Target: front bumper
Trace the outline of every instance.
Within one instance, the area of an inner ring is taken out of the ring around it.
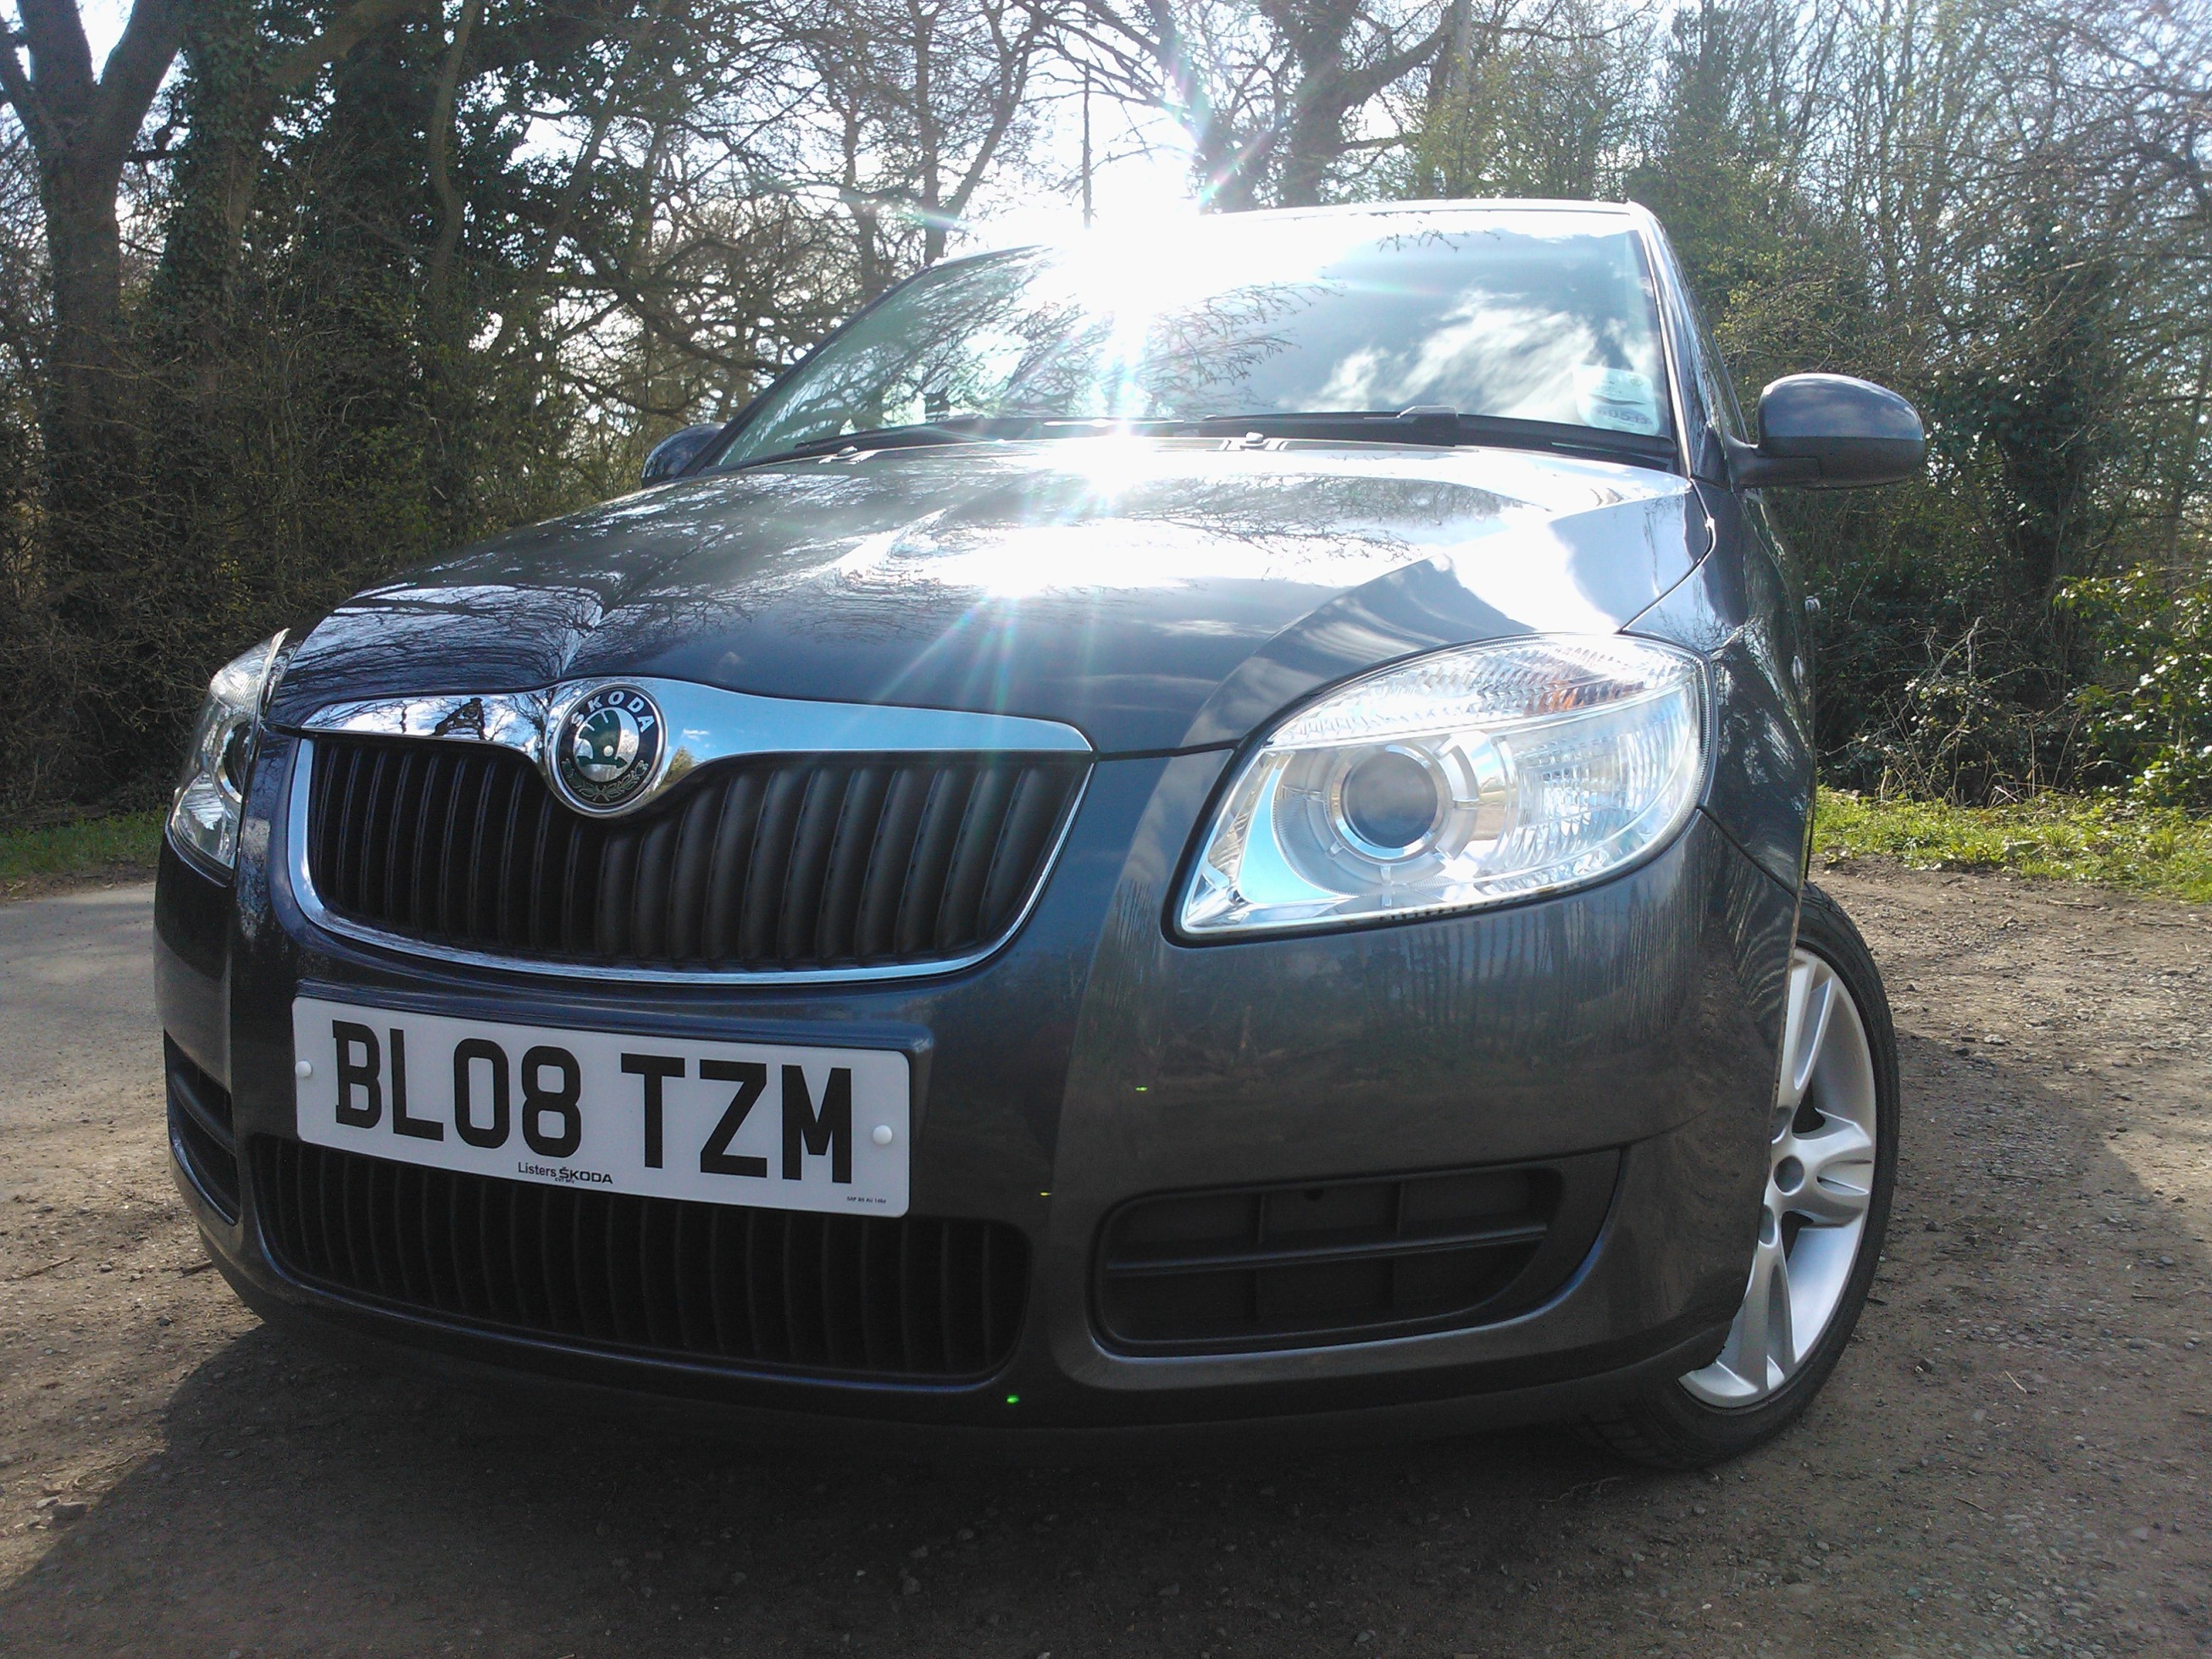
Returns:
[[[1795,901],[1703,815],[1656,859],[1594,889],[1493,912],[1401,926],[1194,948],[1172,944],[1161,923],[1177,862],[1225,756],[1101,763],[1041,902],[1015,940],[988,963],[933,980],[782,989],[623,985],[445,965],[352,943],[314,928],[286,887],[281,799],[293,750],[274,738],[257,767],[234,894],[165,852],[157,909],[157,974],[163,1026],[181,1054],[227,1092],[233,1144],[293,1134],[291,999],[303,991],[393,1007],[588,1028],[905,1048],[916,1063],[913,1211],[1009,1224],[1030,1241],[1027,1314],[1005,1364],[976,1381],[917,1382],[700,1363],[425,1316],[313,1288],[277,1265],[247,1157],[229,1204],[181,1169],[179,1180],[218,1264],[248,1301],[471,1366],[769,1414],[830,1414],[956,1430],[1139,1431],[1372,1411],[1401,1419],[1492,1420],[1571,1409],[1707,1358],[1734,1315],[1755,1228]],[[1471,1328],[1318,1346],[1137,1355],[1100,1335],[1094,1286],[1100,1230],[1116,1206],[1139,1194],[1619,1154],[1618,1173],[1595,1245],[1539,1304]],[[192,1161],[190,1124],[172,1140]]]

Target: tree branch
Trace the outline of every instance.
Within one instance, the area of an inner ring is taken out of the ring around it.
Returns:
[[[319,35],[290,49],[270,64],[266,78],[270,88],[280,94],[295,91],[310,81],[325,66],[343,56],[366,38],[395,19],[429,9],[434,0],[358,0],[336,16]]]
[[[88,141],[103,158],[112,156],[118,162],[136,141],[156,93],[182,45],[182,18],[171,0],[136,0],[124,32],[106,59],[93,102]]]
[[[23,37],[30,55],[30,78],[54,125],[66,139],[88,114],[95,86],[88,45],[75,0],[18,0]]]
[[[0,90],[16,111],[34,151],[47,152],[59,142],[59,136],[32,85],[18,54],[17,40],[11,36],[0,52]]]
[[[470,40],[483,8],[483,0],[465,0],[450,46],[438,72],[427,136],[428,181],[438,206],[438,228],[425,276],[428,307],[434,319],[441,321],[452,261],[461,233],[463,210],[451,178],[450,153],[462,65]]]

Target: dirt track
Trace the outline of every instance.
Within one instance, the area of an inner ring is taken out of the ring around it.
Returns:
[[[0,1652],[578,1654],[1313,1655],[2160,1653],[2212,1649],[2212,913],[2055,886],[1861,866],[1822,877],[1857,915],[1892,985],[1905,1057],[1907,1141],[1887,1261],[1857,1343],[1802,1428],[1763,1454],[1711,1475],[1628,1472],[1568,1437],[1537,1434],[1207,1467],[955,1471],[809,1462],[551,1419],[364,1370],[264,1332],[204,1264],[164,1171],[143,888],[0,906]]]

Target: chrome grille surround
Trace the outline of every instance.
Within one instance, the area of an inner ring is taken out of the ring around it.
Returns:
[[[319,929],[379,948],[440,962],[553,977],[641,983],[790,985],[854,982],[945,975],[971,966],[996,952],[1019,930],[1040,897],[1080,806],[1092,750],[1079,732],[1060,723],[1027,717],[766,697],[667,680],[631,677],[623,682],[649,689],[667,716],[670,736],[654,779],[637,799],[641,806],[661,798],[701,766],[744,757],[935,757],[981,762],[1021,755],[1085,764],[1018,908],[993,936],[957,954],[893,963],[800,967],[665,966],[507,953],[451,945],[380,927],[337,912],[317,890],[311,844],[316,733],[495,745],[525,757],[543,777],[550,732],[570,705],[603,681],[569,681],[543,692],[359,700],[328,705],[301,722],[289,781],[282,854],[292,894],[308,921]]]

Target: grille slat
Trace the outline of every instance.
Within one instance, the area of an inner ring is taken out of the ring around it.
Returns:
[[[598,1346],[713,1362],[921,1379],[981,1376],[1005,1362],[1018,1334],[1028,1295],[1029,1247],[1018,1231],[992,1222],[812,1214],[547,1188],[391,1162],[288,1139],[259,1137],[248,1144],[263,1239],[289,1274],[343,1293],[464,1322]]]
[[[667,955],[677,960],[695,959],[702,955],[709,890],[708,886],[719,805],[716,793],[710,790],[693,791],[683,810],[674,858],[666,890]]]
[[[993,935],[1011,921],[1025,895],[1024,874],[1046,851],[1063,802],[1047,780],[1030,771],[1018,776],[990,867],[981,901],[981,932]]]
[[[413,1170],[411,1217],[416,1231],[417,1259],[424,1264],[429,1301],[443,1311],[460,1311],[460,1302],[450,1249],[451,1231],[445,1225],[435,1184],[426,1171]]]
[[[1006,768],[994,766],[982,769],[976,777],[954,839],[937,921],[936,938],[940,949],[948,940],[975,937],[980,929],[980,905],[984,884],[1011,795],[1012,780]]]
[[[664,959],[673,953],[667,927],[667,908],[671,873],[675,859],[679,817],[665,814],[654,818],[641,842],[633,842],[635,862],[628,888],[633,918],[629,954],[643,958]],[[611,845],[624,838],[611,838]]]
[[[814,955],[817,959],[837,960],[858,955],[857,929],[862,896],[882,813],[887,775],[883,767],[869,766],[854,771],[838,818],[814,923]]]
[[[376,1283],[388,1293],[404,1283],[395,1250],[396,1240],[384,1237],[385,1230],[373,1225],[365,1229],[362,1235],[369,1272]],[[390,1208],[389,1200],[397,1182],[397,1170],[373,1170],[363,1194],[363,1216],[381,1215]]]
[[[361,850],[357,857],[348,859],[343,848],[337,854],[343,872],[341,878],[349,902],[366,913],[375,913],[382,908],[381,890],[372,886],[372,878],[380,869],[380,846],[390,838],[392,820],[390,812],[390,775],[399,759],[392,749],[380,749],[368,757],[366,778],[361,781],[362,807],[358,821],[362,830]]]
[[[507,957],[687,971],[790,971],[928,963],[965,957],[993,944],[1011,927],[1041,882],[1084,778],[1086,762],[1068,757],[761,757],[709,768],[641,817],[608,823],[585,818],[561,805],[527,758],[504,747],[320,734],[307,788],[308,866],[323,903],[335,915],[425,943]]]
[[[414,907],[411,884],[403,886],[399,872],[408,855],[410,835],[414,824],[413,786],[422,757],[419,750],[402,750],[394,768],[391,787],[391,818],[380,871],[380,890],[392,908],[395,918],[404,927],[409,924]]]
[[[793,838],[793,849],[781,888],[775,955],[783,960],[820,960],[818,939],[821,902],[837,826],[842,817],[851,775],[846,768],[822,768],[810,772]]]
[[[807,1237],[806,1218],[796,1212],[785,1212],[782,1216],[781,1268],[781,1292],[790,1330],[790,1350],[796,1363],[822,1364],[822,1346],[817,1340],[805,1294],[807,1248],[812,1241]]]
[[[705,1297],[711,1271],[711,1257],[708,1248],[711,1224],[711,1212],[679,1208],[672,1218],[669,1229],[674,1267],[670,1279],[676,1304],[682,1347],[693,1352],[718,1351],[710,1308]]]
[[[929,796],[916,834],[896,927],[896,948],[901,954],[922,954],[936,948],[937,925],[973,778],[966,770],[945,770],[929,781]]]

